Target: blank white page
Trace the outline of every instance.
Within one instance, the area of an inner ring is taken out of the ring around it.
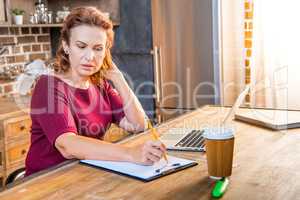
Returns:
[[[127,162],[107,161],[93,160],[81,160],[80,162],[98,167],[104,168],[110,170],[128,175],[142,179],[146,180],[150,178],[164,173],[170,170],[174,169],[178,169],[193,163],[197,164],[196,163],[195,161],[185,159],[172,156],[167,156],[169,161],[166,167],[164,167],[166,165],[166,161],[163,159],[153,165],[149,166],[141,165],[136,164]],[[162,168],[163,166],[164,168],[159,171],[161,172],[156,172],[156,170]],[[177,164],[176,166],[172,166],[173,164]]]

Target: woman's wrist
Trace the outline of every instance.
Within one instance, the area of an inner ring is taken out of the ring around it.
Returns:
[[[122,87],[127,85],[127,83],[123,75],[121,74],[116,76],[115,77],[115,78],[111,80],[113,84],[116,88],[119,92],[119,89],[123,88]]]
[[[125,161],[130,162],[131,162],[135,163],[135,159],[134,152],[135,151],[134,147],[122,146],[124,147],[125,157]]]

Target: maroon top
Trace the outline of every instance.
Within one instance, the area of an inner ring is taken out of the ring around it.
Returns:
[[[55,147],[55,141],[57,137],[64,133],[69,132],[95,138],[102,139],[107,128],[113,123],[119,124],[124,115],[122,101],[117,91],[105,80],[102,87],[91,84],[88,89],[83,89],[72,87],[60,79],[54,76],[42,75],[37,82],[33,94],[31,102],[31,117],[32,121],[31,134],[31,145],[26,160],[26,176],[36,172],[58,164],[66,160],[62,155]]]

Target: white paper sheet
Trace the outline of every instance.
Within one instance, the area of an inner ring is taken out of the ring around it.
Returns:
[[[135,177],[146,180],[159,175],[167,172],[173,169],[174,169],[175,172],[177,168],[178,169],[188,165],[192,163],[195,163],[195,161],[185,159],[172,156],[167,156],[169,161],[167,165],[166,166],[166,162],[163,158],[160,161],[153,165],[149,166],[140,165],[132,163],[126,162],[105,161],[93,160],[81,160],[80,162],[98,167],[104,168],[110,170],[117,172]],[[155,171],[160,168],[159,172]],[[177,164],[174,167],[173,164]]]

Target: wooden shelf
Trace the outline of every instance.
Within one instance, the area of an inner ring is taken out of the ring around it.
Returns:
[[[95,6],[99,8],[104,12],[109,12],[112,21],[114,26],[120,26],[120,9],[119,0],[111,0],[107,1],[103,0],[85,0],[87,1],[74,0],[71,2],[68,0],[62,0],[58,1],[54,0],[48,0],[48,9],[54,13],[62,9],[62,7],[67,5],[71,9],[80,6]],[[5,8],[0,9],[0,12],[4,12],[6,14],[6,18],[0,22],[0,27],[62,27],[62,24],[28,24],[18,25],[12,24],[12,18],[10,9],[14,8],[21,8],[26,11],[25,16],[24,14],[25,23],[28,23],[29,14],[35,12],[35,4],[34,6],[35,1],[31,0],[26,1],[22,0],[6,0]]]
[[[58,24],[24,24],[20,25],[12,24],[0,24],[0,27],[62,27],[62,23]]]
[[[62,23],[56,24],[23,24],[21,25],[11,24],[5,23],[7,24],[0,24],[0,27],[62,27],[63,25]],[[113,22],[113,26],[119,26],[119,23]]]

